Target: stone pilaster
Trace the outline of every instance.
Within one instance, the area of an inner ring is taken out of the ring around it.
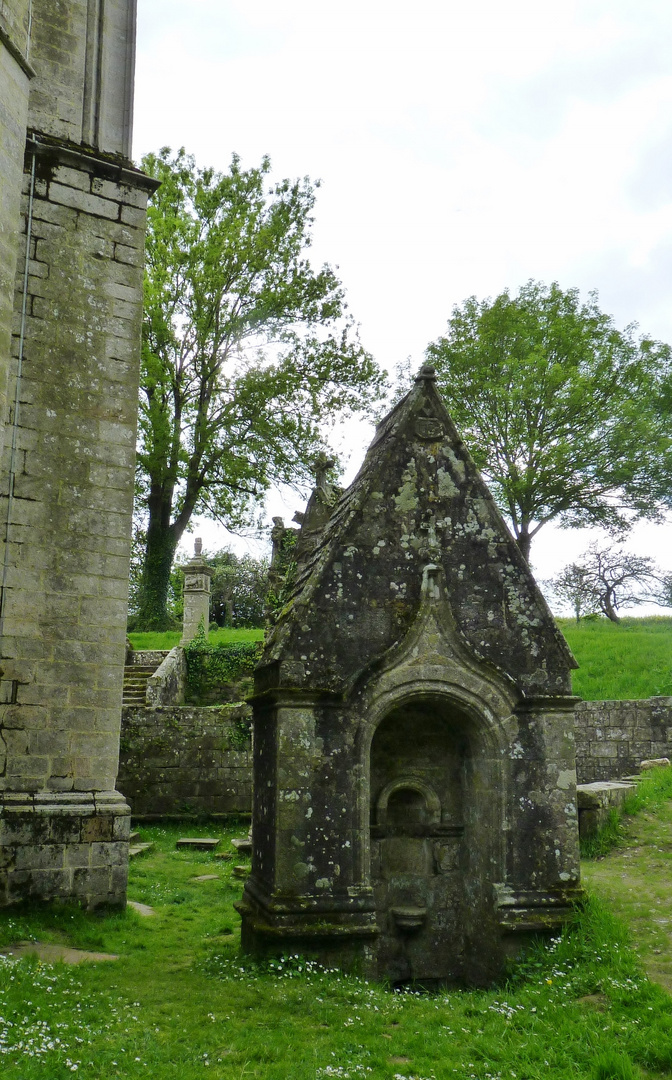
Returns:
[[[0,0],[0,447],[3,439],[13,311],[15,278],[20,226],[20,204],[30,80],[34,72],[28,60],[28,0]]]

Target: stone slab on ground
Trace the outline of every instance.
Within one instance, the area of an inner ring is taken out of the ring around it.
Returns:
[[[214,858],[221,861],[231,861],[233,857],[232,853],[228,852],[214,852]]]
[[[154,916],[156,913],[154,909],[150,906],[137,901],[127,900],[127,907],[130,907],[140,915],[146,917]]]
[[[250,867],[248,866],[238,865],[233,867],[233,876],[240,879],[247,878],[250,874]]]
[[[220,839],[206,838],[181,838],[176,841],[176,848],[181,848],[197,850],[214,850],[220,843]]]
[[[119,959],[118,955],[81,950],[62,945],[33,942],[21,942],[14,945],[0,950],[0,955],[13,957],[18,959],[29,956],[37,956],[40,961],[47,963],[62,962],[68,964],[77,964],[87,961],[97,962],[104,961],[114,961]]]
[[[147,842],[129,846],[129,860],[152,849],[154,846],[153,842]]]
[[[189,879],[194,882],[203,882],[215,880],[220,880],[219,875],[217,874],[207,874],[201,875]]]
[[[577,804],[579,820],[579,833],[582,838],[593,836],[607,821],[611,810],[620,807],[629,793],[637,790],[634,782],[596,782],[588,784],[577,785]]]
[[[250,838],[239,838],[237,839],[232,839],[231,843],[239,854],[244,855],[252,854],[252,842]]]

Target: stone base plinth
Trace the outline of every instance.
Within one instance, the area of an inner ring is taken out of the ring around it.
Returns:
[[[128,871],[128,841],[130,829],[130,809],[123,796],[113,792],[55,794],[51,793],[0,793],[0,907],[28,899],[75,901],[90,910],[103,905],[121,907],[125,906]]]
[[[326,902],[321,904],[314,899],[305,901],[282,899],[267,896],[253,879],[248,879],[242,900],[234,905],[242,917],[241,940],[242,950],[260,958],[297,952],[315,959],[328,968],[332,966],[367,977],[375,977],[377,973],[375,944],[379,931],[369,896],[363,895],[346,900]]]

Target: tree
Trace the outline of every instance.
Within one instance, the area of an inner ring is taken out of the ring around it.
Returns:
[[[205,558],[214,571],[211,583],[211,619],[221,626],[247,627],[260,628],[264,625],[266,603],[269,586],[269,559],[258,560],[247,554],[240,557],[229,551],[223,550]]]
[[[593,581],[589,571],[585,566],[573,563],[566,566],[557,576],[546,583],[560,601],[569,604],[573,608],[577,625],[583,616],[596,613],[599,607]]]
[[[181,150],[173,156],[167,148],[142,160],[144,170],[162,182],[149,207],[139,425],[137,505],[147,536],[138,601],[138,625],[159,629],[167,623],[166,596],[175,549],[194,512],[212,517],[231,527],[248,521],[267,488],[274,482],[299,483],[307,477],[311,460],[321,447],[320,424],[326,419],[363,410],[380,396],[384,376],[358,341],[356,330],[347,312],[342,286],[329,265],[315,271],[308,260],[316,185],[307,180],[283,181],[268,190],[269,159],[245,171],[235,155],[226,174],[196,167],[194,159]]]
[[[578,290],[529,281],[513,298],[507,290],[493,300],[472,297],[453,309],[446,334],[428,346],[427,352],[456,423],[511,525],[522,554],[529,560],[531,540],[549,520],[566,527],[601,525],[613,532],[625,533],[634,517],[660,518],[662,501],[670,492],[670,433],[659,407],[661,389],[670,371],[671,348],[648,338],[635,339],[636,325],[617,330],[611,317],[599,311],[596,292],[582,303]]]
[[[660,602],[660,587],[663,579],[652,558],[629,553],[621,547],[611,547],[592,544],[576,563],[568,564],[550,584],[556,595],[574,606],[578,621],[579,616],[577,604],[585,612],[599,611],[616,624],[621,621],[617,613],[621,607],[638,605],[649,601]]]

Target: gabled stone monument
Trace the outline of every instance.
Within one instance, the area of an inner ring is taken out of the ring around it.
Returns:
[[[433,369],[423,367],[411,391],[381,423],[357,479],[341,496],[323,486],[311,506],[324,520],[317,534],[308,507],[293,592],[271,633],[255,678],[254,840],[252,870],[241,904],[244,948],[257,952],[304,951],[332,963],[395,981],[437,979],[478,984],[489,982],[530,933],[558,929],[580,893],[570,670],[576,664],[436,390]]]

